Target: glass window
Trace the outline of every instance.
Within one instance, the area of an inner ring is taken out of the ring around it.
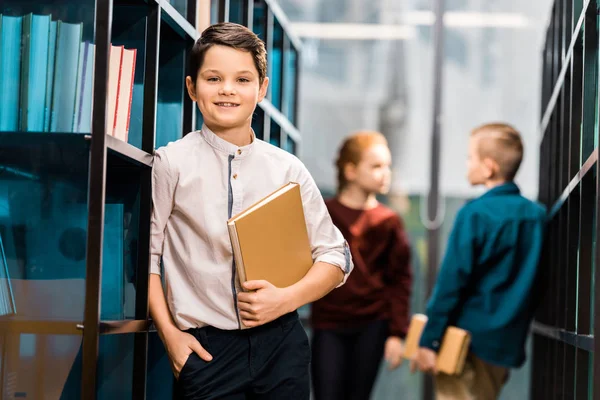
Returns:
[[[253,19],[253,23],[252,27],[254,33],[266,43],[267,38],[266,37],[267,13],[267,8],[264,0],[254,0]]]
[[[172,398],[173,392],[173,385],[172,372],[169,359],[164,347],[163,343],[156,332],[150,332],[148,336],[147,370],[146,397],[147,400],[162,400]]]
[[[253,115],[252,122],[252,128],[255,134],[258,139],[263,140],[264,138],[265,114],[262,108],[257,106]]]
[[[204,122],[202,114],[199,109],[196,103],[194,103],[193,106],[195,110],[196,116],[196,130],[201,130],[203,123]]]
[[[0,355],[2,353],[4,382],[12,382],[3,388],[2,399],[10,387],[11,394],[6,398],[40,399],[49,398],[77,399],[81,397],[81,358],[80,351],[82,340],[82,335],[43,335],[24,333],[20,334],[4,334],[0,343]]]
[[[269,87],[270,91],[270,99],[272,103],[277,109],[281,110],[282,88],[283,54],[283,40],[284,32],[282,27],[275,17],[274,20],[272,47],[269,56],[268,64],[269,68],[270,83]]]
[[[224,1],[225,0],[211,0],[210,11],[210,24],[214,24],[219,22],[219,9],[220,3]]]
[[[297,145],[295,141],[289,136],[287,136],[286,141],[286,143],[284,149],[290,153],[292,154],[296,154],[297,149]]]
[[[156,146],[157,148],[165,145],[170,142],[178,140],[182,137],[183,123],[183,102],[185,91],[184,83],[185,59],[185,54],[186,48],[185,41],[178,35],[166,24],[162,24],[160,32],[160,41],[158,84],[158,96],[156,126]]]
[[[137,279],[136,273],[139,237],[140,209],[140,193],[142,177],[140,169],[110,168],[107,172],[106,187],[105,222],[104,227],[101,313],[101,320],[135,319],[135,301],[136,297],[135,286]]]
[[[124,398],[132,398],[134,338],[134,334],[116,334],[114,335],[106,335],[100,336],[99,345],[97,396],[97,400],[110,400]],[[163,382],[168,379],[162,378]]]
[[[295,126],[296,123],[296,103],[298,70],[297,66],[298,60],[297,50],[286,36],[286,47],[284,65],[284,88],[283,92],[284,100],[283,102],[284,114]]]
[[[171,4],[175,9],[177,11],[185,18],[187,14],[187,1],[189,0],[167,0],[167,2]]]
[[[281,147],[281,129],[279,125],[273,120],[271,118],[270,123],[270,136],[269,140],[270,144],[271,144],[277,147]]]
[[[15,317],[20,320],[69,320],[78,322],[82,320],[85,294],[87,219],[87,183],[89,147],[84,138],[77,134],[49,135],[42,133],[31,133],[26,146],[22,146],[21,134],[0,133],[0,238],[3,245],[0,260],[5,260],[9,278],[5,286],[0,286],[0,291],[12,292],[16,313]]]
[[[232,22],[247,26],[247,14],[248,0],[230,0],[229,17],[229,21]]]

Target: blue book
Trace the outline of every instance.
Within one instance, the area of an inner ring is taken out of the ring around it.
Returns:
[[[1,236],[0,237],[0,316],[7,315],[16,314],[16,308],[12,286],[10,280],[9,272]]]
[[[95,45],[85,41],[84,45],[81,77],[82,75],[81,86],[78,90],[78,94],[79,98],[78,107],[76,111],[76,128],[73,132],[87,133],[91,133],[92,104],[93,90],[93,72],[95,52]]]
[[[102,273],[101,298],[101,320],[122,320],[124,317],[124,287],[125,283],[124,268],[124,242],[125,238],[124,231],[124,208],[123,204],[119,204],[105,203],[104,225]]]
[[[73,126],[77,80],[75,78],[77,74],[81,40],[82,36],[82,23],[74,24],[58,21],[57,34],[56,55],[54,77],[54,85],[51,111],[50,132],[72,132]]]
[[[19,96],[21,64],[21,47],[22,25],[22,17],[12,17],[3,15],[1,19],[0,38],[0,88],[2,88],[2,96],[0,96],[0,131],[17,131],[19,128]]]
[[[80,48],[78,64],[77,73],[75,78],[76,80],[76,89],[73,121],[72,132],[79,132],[78,128],[80,111],[81,96],[81,92],[83,85],[83,66],[86,54],[86,42],[80,43]]]
[[[50,25],[49,38],[48,56],[46,76],[45,105],[44,103],[44,132],[49,132],[50,130],[51,111],[54,83],[54,72],[56,48],[57,21],[51,21]]]
[[[46,85],[50,28],[51,16],[35,15],[29,14],[23,17],[22,42],[23,54],[21,78],[21,131],[43,132],[44,128],[45,93]]]

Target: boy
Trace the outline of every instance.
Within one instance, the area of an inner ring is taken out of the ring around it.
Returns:
[[[519,133],[509,125],[499,123],[484,125],[475,129],[470,139],[468,167],[468,180],[473,185],[483,185],[490,190],[484,195],[466,204],[457,215],[437,282],[427,308],[428,321],[422,335],[416,359],[412,364],[425,372],[435,372],[436,355],[446,329],[450,324],[465,329],[473,336],[464,371],[460,376],[436,375],[436,399],[474,399],[489,400],[496,399],[508,377],[508,369],[521,366],[525,359],[525,343],[534,308],[533,289],[538,271],[543,242],[546,213],[543,207],[522,197],[513,180],[522,161],[523,147]]]
[[[202,129],[156,151],[153,173],[153,202],[149,299],[151,315],[170,358],[176,381],[176,397],[183,399],[309,399],[309,341],[295,310],[304,304],[317,300],[344,281],[353,268],[345,240],[333,224],[314,181],[302,163],[292,155],[257,139],[251,128],[251,118],[256,106],[265,96],[268,84],[265,46],[256,35],[240,24],[222,23],[207,28],[191,50],[189,69],[186,84],[189,96],[197,103],[205,122]],[[241,288],[237,277],[226,223],[229,218],[290,181],[300,182],[301,191],[314,265],[301,281],[287,288],[277,288],[265,281],[248,281]],[[166,291],[161,286],[160,267],[162,256]],[[241,330],[242,324],[251,329]]]

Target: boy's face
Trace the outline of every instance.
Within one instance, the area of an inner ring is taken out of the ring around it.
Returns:
[[[259,81],[259,76],[251,53],[225,46],[215,45],[206,52],[204,61],[199,71],[194,85],[190,76],[185,79],[190,98],[197,103],[205,122],[213,129],[225,129],[238,128],[250,123],[251,117],[258,102],[262,101],[266,94],[269,79],[265,77],[262,86]]]
[[[467,176],[470,183],[473,186],[485,184],[494,174],[494,167],[495,162],[487,158],[483,160],[480,156],[480,142],[482,138],[475,136],[471,136],[469,143],[469,148],[467,164],[468,173]]]
[[[389,148],[385,145],[378,144],[369,147],[362,153],[360,162],[356,165],[352,164],[347,164],[345,173],[347,181],[356,185],[366,192],[372,193],[383,194],[388,193],[391,179],[391,154]]]

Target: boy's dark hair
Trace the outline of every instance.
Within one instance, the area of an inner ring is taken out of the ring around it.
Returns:
[[[505,123],[490,123],[475,128],[472,132],[472,137],[476,136],[480,138],[478,145],[480,158],[489,158],[497,162],[500,168],[500,175],[507,181],[512,181],[515,177],[522,161],[524,151],[520,133],[513,127]]]
[[[192,48],[190,55],[188,69],[188,74],[195,83],[199,71],[202,66],[206,52],[212,47],[216,45],[225,46],[240,50],[249,52],[253,57],[255,65],[259,75],[259,81],[262,86],[267,72],[267,64],[266,51],[264,43],[257,35],[244,26],[238,24],[227,22],[212,25],[205,29]]]

